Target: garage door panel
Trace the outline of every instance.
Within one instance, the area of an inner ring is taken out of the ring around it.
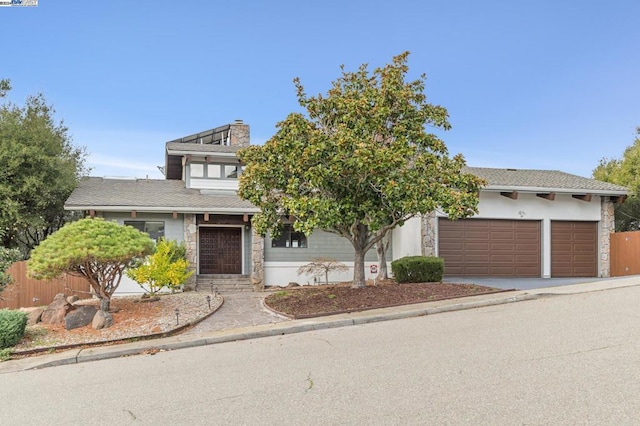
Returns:
[[[452,276],[502,276],[506,277],[521,276],[540,277],[540,221],[532,221],[472,219],[453,221],[442,218],[439,221],[439,255],[445,259],[445,275]]]
[[[551,273],[552,277],[593,277],[597,276],[597,261],[598,257],[597,236],[597,222],[555,221],[551,221]]]

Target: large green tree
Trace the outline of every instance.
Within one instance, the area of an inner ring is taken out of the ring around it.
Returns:
[[[277,235],[286,216],[292,219],[294,228],[308,235],[317,228],[334,233],[349,240],[355,251],[353,287],[365,286],[364,262],[365,254],[390,231],[416,215],[425,214],[439,208],[453,218],[461,218],[476,213],[479,191],[482,181],[473,175],[461,172],[464,161],[462,156],[449,157],[445,144],[435,135],[426,131],[427,126],[443,129],[450,129],[446,108],[428,103],[424,91],[426,77],[422,75],[417,80],[406,81],[408,51],[393,58],[392,63],[369,72],[366,63],[354,72],[348,72],[342,67],[342,75],[335,81],[326,95],[307,96],[298,78],[294,80],[300,105],[306,110],[306,115],[294,112],[277,125],[277,133],[262,146],[251,146],[238,153],[246,168],[240,179],[239,195],[260,208],[261,212],[253,217],[253,223],[260,234],[271,232]]]
[[[633,144],[626,148],[621,158],[602,158],[593,172],[593,177],[599,180],[627,187],[630,193],[630,197],[625,203],[616,205],[615,210],[615,225],[616,231],[629,231],[640,230],[640,126],[636,130],[636,136]]]
[[[85,218],[66,225],[51,235],[32,251],[27,267],[30,276],[40,279],[56,278],[65,273],[86,278],[95,294],[100,300],[101,310],[108,311],[111,297],[119,285],[126,268],[139,264],[142,259],[153,252],[155,243],[148,235],[130,226],[125,226],[98,218]]]
[[[84,166],[85,150],[74,146],[64,124],[54,119],[55,112],[52,106],[48,105],[43,94],[28,97],[24,106],[18,106],[9,102],[0,106],[0,229],[4,230],[4,235],[0,245],[11,248],[19,248],[24,256],[41,241],[72,218],[72,214],[63,210],[64,203],[76,185],[79,178],[87,172]],[[10,88],[8,80],[1,80],[0,85],[0,96]]]

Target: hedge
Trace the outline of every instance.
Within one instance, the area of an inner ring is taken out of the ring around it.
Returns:
[[[444,259],[437,257],[413,256],[407,256],[391,262],[391,267],[393,275],[397,282],[401,283],[418,282],[441,282],[444,269]]]
[[[27,319],[27,314],[24,312],[14,310],[2,309],[0,312],[0,349],[3,349],[15,346],[23,337],[26,329]]]

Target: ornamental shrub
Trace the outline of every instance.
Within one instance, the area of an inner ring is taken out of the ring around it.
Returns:
[[[392,273],[398,283],[421,282],[441,282],[444,269],[444,260],[438,257],[414,256],[408,256],[391,262]]]
[[[26,329],[27,319],[27,314],[24,312],[14,310],[2,309],[0,312],[0,349],[3,349],[15,346],[23,337]]]

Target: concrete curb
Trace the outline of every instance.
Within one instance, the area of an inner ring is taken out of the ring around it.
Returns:
[[[146,340],[110,346],[102,346],[71,350],[50,355],[20,359],[0,364],[0,374],[4,373],[36,369],[102,360],[121,357],[223,343],[335,328],[430,315],[441,313],[537,299],[539,295],[523,293],[519,295],[456,303],[439,306],[428,306],[438,302],[409,305],[314,318],[295,320],[287,322],[232,329],[213,332],[205,336],[191,335],[180,335],[152,340]]]
[[[562,287],[550,287],[542,289],[471,296],[464,299],[451,299],[442,301],[408,305],[305,319],[211,332],[204,335],[179,335],[153,340],[146,340],[118,345],[75,349],[50,355],[15,360],[0,363],[0,374],[42,368],[88,362],[127,356],[245,340],[326,329],[350,326],[393,320],[403,319],[532,300],[553,296],[585,293],[640,285],[640,281],[598,282],[580,285]]]

